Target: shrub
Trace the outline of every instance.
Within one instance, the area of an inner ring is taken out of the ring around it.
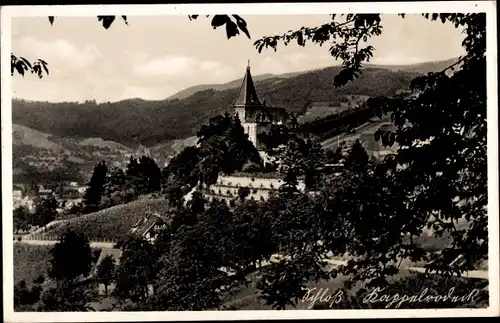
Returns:
[[[45,280],[45,276],[43,274],[39,276],[38,275],[38,279],[37,277],[33,282],[33,283],[38,284],[43,284]]]

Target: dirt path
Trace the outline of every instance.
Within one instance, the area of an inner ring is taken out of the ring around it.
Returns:
[[[14,241],[14,243],[22,244],[41,245],[53,245],[57,243],[59,241],[53,240],[23,240],[21,241]],[[91,248],[96,248],[100,249],[105,248],[113,248],[115,244],[116,243],[108,242],[92,242],[91,240],[90,245]]]

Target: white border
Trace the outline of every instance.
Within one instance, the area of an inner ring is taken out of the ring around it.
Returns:
[[[11,322],[120,321],[197,320],[278,319],[311,318],[418,317],[493,316],[499,315],[499,257],[498,176],[498,134],[497,75],[496,6],[494,1],[438,1],[434,2],[308,3],[281,4],[269,3],[264,6],[260,4],[198,4],[156,5],[28,6],[1,7],[1,87],[1,121],[2,188],[3,254],[4,274],[3,279],[4,321]],[[490,306],[486,309],[432,309],[410,310],[371,310],[273,311],[214,311],[192,312],[108,312],[86,313],[14,313],[13,308],[13,289],[12,218],[6,215],[12,214],[12,147],[10,55],[11,47],[11,18],[23,16],[81,16],[112,15],[147,16],[151,15],[236,13],[248,15],[304,14],[335,13],[400,13],[467,12],[487,12],[487,79],[488,85],[487,102],[488,124],[488,176],[489,252]]]

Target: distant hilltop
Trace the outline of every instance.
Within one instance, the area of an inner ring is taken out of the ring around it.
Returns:
[[[407,71],[425,74],[423,73],[438,71],[442,70],[457,61],[458,57],[446,60],[411,64],[407,65],[386,65],[366,64],[365,67],[372,68],[378,68],[387,69],[393,71]],[[241,84],[242,78],[222,84],[206,84],[198,85],[186,88],[167,98],[167,100],[183,99],[197,92],[212,89],[218,91],[236,88]],[[300,74],[306,73],[318,70],[317,68],[312,70],[302,71],[283,74],[264,74],[253,76],[254,81],[261,81],[274,78],[288,78],[296,76]]]

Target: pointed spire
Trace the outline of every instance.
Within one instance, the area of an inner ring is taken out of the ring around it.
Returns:
[[[236,99],[232,104],[237,107],[254,106],[262,106],[258,98],[253,81],[250,71],[249,59],[246,71],[242,84],[240,88]]]

